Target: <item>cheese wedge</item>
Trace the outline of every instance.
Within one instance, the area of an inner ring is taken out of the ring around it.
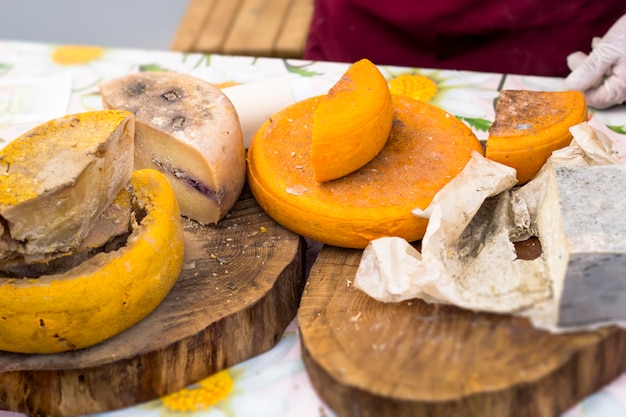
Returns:
[[[386,79],[376,66],[366,58],[353,64],[349,68],[321,101],[314,112],[311,151],[311,165],[314,178],[319,182],[334,180],[357,170],[373,159],[383,148],[389,136],[393,117],[392,99]]]
[[[398,236],[410,241],[422,239],[428,220],[413,215],[411,210],[418,208],[425,209],[438,191],[463,169],[474,151],[483,153],[482,147],[475,135],[463,122],[443,110],[423,102],[400,96],[393,96],[393,127],[384,147],[368,164],[350,174],[333,181],[320,183],[314,179],[310,158],[314,112],[324,96],[304,100],[282,110],[265,122],[253,137],[248,150],[248,181],[252,192],[263,209],[281,225],[301,235],[326,244],[351,248],[364,248],[371,240],[385,236]]]
[[[623,220],[624,215],[623,194],[626,190],[626,166],[620,165],[585,166],[556,166],[548,165],[541,175],[545,175],[546,193],[541,207],[538,211],[537,226],[542,248],[553,282],[553,290],[558,313],[554,324],[563,327],[576,327],[613,320],[625,321],[626,317],[624,307],[626,300],[626,224]]]
[[[133,74],[104,82],[99,86],[104,108],[128,110],[135,114],[136,121],[135,150],[135,169],[149,168],[157,169],[166,175],[173,187],[179,203],[181,214],[202,224],[215,223],[224,217],[238,199],[245,181],[245,153],[242,132],[237,112],[231,102],[218,88],[207,82],[185,74],[162,72],[146,72]]]
[[[568,145],[573,140],[569,128],[582,122],[587,119],[587,105],[583,94],[577,91],[547,92],[524,90],[501,90],[495,110],[495,120],[490,129],[486,145],[486,157],[516,169],[519,184],[525,183],[534,177],[553,152]]]
[[[122,188],[128,184],[133,169],[134,139],[134,119],[132,114],[126,111],[111,110],[87,112],[67,116],[44,123],[12,141],[0,151],[0,215],[4,229],[0,242],[0,259],[22,256],[26,259],[37,259],[54,252],[70,252],[80,244],[92,229],[99,216],[113,201]]]

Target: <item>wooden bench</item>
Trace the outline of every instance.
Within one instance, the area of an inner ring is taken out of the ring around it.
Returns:
[[[176,51],[189,52],[217,53],[231,55],[266,56],[288,58],[301,58],[303,53],[309,26],[313,11],[313,0],[189,0],[189,4],[172,42],[171,49]]]

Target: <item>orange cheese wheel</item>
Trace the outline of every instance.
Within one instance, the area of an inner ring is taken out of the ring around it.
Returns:
[[[483,154],[482,146],[472,131],[457,118],[434,106],[402,96],[393,96],[394,117],[392,130],[385,146],[373,160],[357,171],[336,180],[320,183],[314,181],[310,161],[313,113],[322,96],[317,96],[294,104],[280,111],[265,122],[252,138],[248,152],[248,180],[252,192],[262,208],[281,225],[294,232],[325,244],[350,248],[364,248],[371,240],[386,236],[402,237],[408,241],[416,241],[423,237],[428,221],[411,213],[416,208],[425,209],[438,191],[463,169],[474,151]]]

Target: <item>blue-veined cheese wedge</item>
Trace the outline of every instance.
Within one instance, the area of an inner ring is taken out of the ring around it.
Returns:
[[[205,81],[189,75],[170,72],[145,72],[132,74],[103,82],[99,87],[104,107],[132,111],[136,119],[135,152],[135,169],[154,168],[165,174],[174,189],[180,208],[181,214],[202,224],[216,223],[225,216],[238,199],[245,181],[246,169],[244,142],[238,115],[232,103],[220,89]]]

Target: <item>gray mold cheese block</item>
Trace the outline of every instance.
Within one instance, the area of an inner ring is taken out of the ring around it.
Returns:
[[[537,224],[544,253],[554,281],[553,288],[558,307],[558,327],[576,327],[622,319],[626,318],[626,165],[603,165],[599,166],[557,166],[550,168],[548,185],[542,209],[538,214]]]

